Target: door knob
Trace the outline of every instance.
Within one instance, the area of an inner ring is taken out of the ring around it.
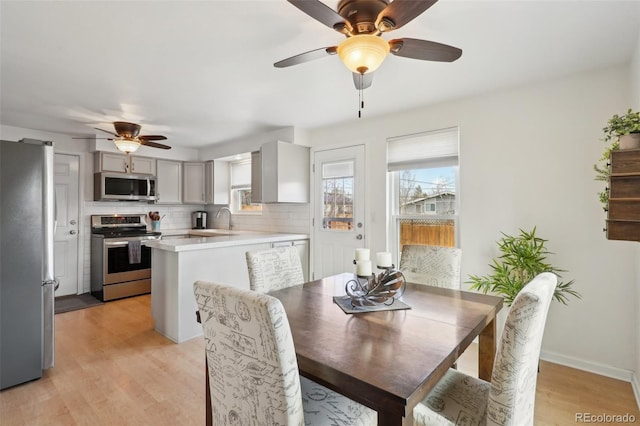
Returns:
[[[76,225],[77,221],[75,220],[71,220],[70,223],[72,225]]]
[[[362,234],[358,234],[357,236],[356,234],[356,239],[361,240],[363,239],[363,235]]]
[[[75,235],[76,233],[76,231],[74,230],[70,230],[70,232],[68,232],[72,235]]]

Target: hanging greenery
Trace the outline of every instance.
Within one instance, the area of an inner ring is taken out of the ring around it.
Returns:
[[[603,129],[603,140],[607,145],[601,157],[593,167],[596,173],[595,180],[600,181],[608,182],[610,177],[610,167],[609,169],[611,151],[620,149],[620,137],[631,134],[640,133],[640,112],[634,112],[630,107],[625,115],[620,116],[615,114],[608,120],[607,124]],[[608,208],[609,193],[606,188],[598,194],[599,199],[603,205],[605,212]]]

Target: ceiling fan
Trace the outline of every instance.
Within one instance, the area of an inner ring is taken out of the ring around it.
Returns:
[[[455,47],[430,41],[410,38],[401,38],[388,41],[379,36],[384,33],[400,28],[415,18],[437,2],[436,0],[342,0],[338,3],[337,12],[318,0],[287,0],[292,4],[311,17],[347,37],[338,45],[313,50],[276,62],[273,66],[280,68],[296,65],[337,53],[345,65],[353,74],[354,84],[359,91],[371,86],[373,78],[372,74],[381,64],[388,53],[403,57],[430,61],[453,62],[461,56],[462,50]]]
[[[98,128],[95,129],[109,134],[114,136],[114,138],[95,138],[100,139],[112,140],[120,151],[122,151],[128,154],[137,150],[140,145],[148,146],[154,148],[167,149],[171,149],[170,146],[154,142],[153,141],[164,140],[168,139],[161,135],[140,135],[141,126],[138,124],[127,122],[117,121],[113,123],[116,133]]]

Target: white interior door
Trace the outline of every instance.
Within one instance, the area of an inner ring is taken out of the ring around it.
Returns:
[[[55,186],[57,217],[54,257],[55,261],[55,275],[60,284],[55,294],[56,297],[75,294],[79,294],[78,277],[78,253],[79,239],[78,235],[79,223],[79,196],[78,192],[79,182],[79,157],[73,155],[55,154]]]
[[[314,225],[313,278],[316,279],[344,272],[355,272],[353,262],[356,248],[366,247],[366,228],[364,220],[364,203],[365,149],[364,145],[314,152]]]

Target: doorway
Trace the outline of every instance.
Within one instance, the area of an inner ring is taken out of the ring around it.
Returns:
[[[57,224],[56,228],[54,257],[55,261],[55,275],[59,282],[59,286],[55,293],[56,297],[81,293],[79,286],[79,169],[80,159],[77,155],[55,154],[54,178],[55,188]]]
[[[350,272],[355,270],[353,263],[356,248],[364,248],[366,243],[366,228],[364,219],[365,193],[364,181],[365,171],[365,145],[355,146],[314,152],[313,183],[314,188],[313,253],[313,278],[316,279],[344,272]]]

